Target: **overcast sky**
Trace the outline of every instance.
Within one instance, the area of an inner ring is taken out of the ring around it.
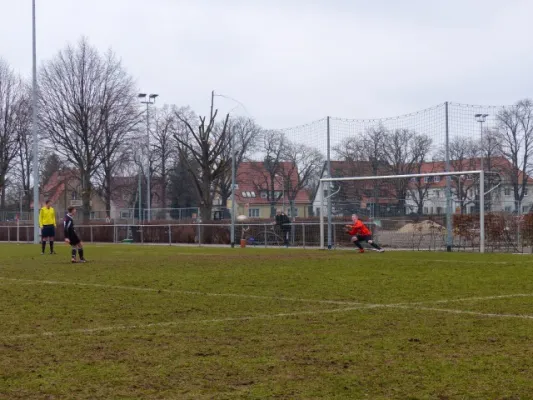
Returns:
[[[49,59],[69,42],[75,42],[84,34],[94,46],[103,51],[111,47],[122,59],[126,68],[136,80],[140,91],[159,93],[161,103],[189,105],[201,113],[207,110],[211,90],[235,98],[244,104],[248,113],[265,127],[280,128],[303,124],[329,115],[352,118],[384,117],[411,112],[447,101],[480,104],[510,104],[521,98],[533,96],[533,23],[533,0],[449,0],[445,1],[413,0],[50,0],[37,0],[38,60]],[[31,72],[31,0],[0,0],[0,56],[23,74],[29,76]],[[225,111],[235,107],[229,100],[218,99],[220,108]],[[241,107],[235,112],[247,114]]]

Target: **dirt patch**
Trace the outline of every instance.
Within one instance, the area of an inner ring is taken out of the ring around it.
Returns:
[[[427,220],[417,223],[408,223],[398,230],[398,232],[403,233],[417,233],[428,234],[432,233],[437,232],[444,229],[443,226],[433,221]]]

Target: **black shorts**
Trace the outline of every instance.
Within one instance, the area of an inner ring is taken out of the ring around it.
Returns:
[[[53,225],[44,225],[41,233],[42,234],[42,238],[50,238],[55,237],[55,226]]]
[[[372,236],[370,235],[357,235],[357,240],[360,241],[367,242],[372,240]]]
[[[70,244],[71,246],[75,246],[81,243],[81,241],[77,234],[73,234],[73,235],[69,237]]]

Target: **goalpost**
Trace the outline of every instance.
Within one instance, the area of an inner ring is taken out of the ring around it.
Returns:
[[[479,185],[478,189],[479,197],[479,249],[480,253],[485,253],[485,195],[491,191],[484,193],[484,187],[485,173],[479,169],[474,171],[463,171],[428,173],[400,175],[376,176],[346,177],[331,177],[321,178],[319,183],[320,203],[320,249],[325,249],[325,227],[324,218],[328,217],[328,210],[332,209],[329,204],[336,193],[335,191],[327,198],[325,194],[325,185],[330,183],[352,181],[352,182],[363,181],[377,181],[419,178],[440,177],[447,177],[446,194],[447,245],[448,251],[451,251],[452,231],[451,220],[453,213],[452,207],[451,180],[449,177],[454,176],[465,176],[463,175],[479,176]],[[332,227],[331,218],[328,218],[327,226],[328,234],[327,248],[331,249],[333,245],[332,240]]]

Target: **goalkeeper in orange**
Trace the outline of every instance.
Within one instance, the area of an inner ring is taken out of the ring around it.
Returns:
[[[351,240],[358,249],[360,253],[364,253],[364,250],[360,242],[366,242],[380,253],[385,251],[377,244],[373,241],[372,237],[372,233],[364,223],[358,219],[357,215],[353,214],[352,217],[353,225],[346,225],[345,229],[348,234],[352,236]]]

